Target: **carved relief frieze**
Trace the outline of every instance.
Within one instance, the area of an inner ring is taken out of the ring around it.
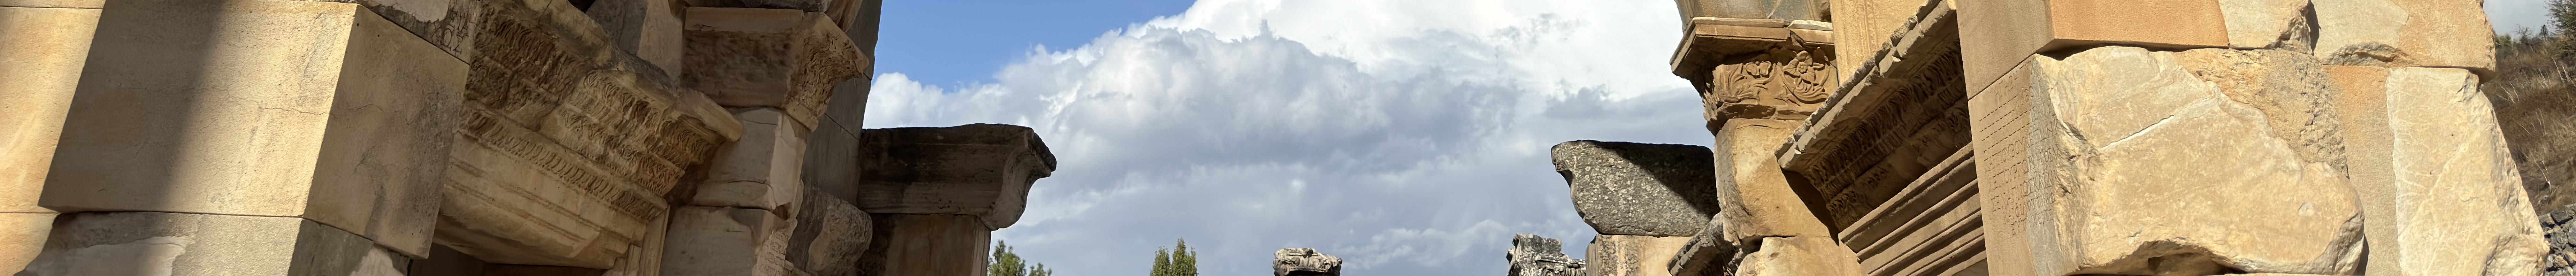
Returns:
[[[1714,68],[1705,89],[1701,93],[1708,121],[1722,121],[1728,119],[1759,119],[1804,120],[1819,108],[1829,98],[1836,83],[1832,64],[1833,52],[1820,47],[1809,47],[1797,40],[1776,43],[1772,48],[1731,56]]]

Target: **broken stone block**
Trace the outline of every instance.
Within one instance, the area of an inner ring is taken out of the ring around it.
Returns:
[[[1692,238],[1687,236],[1671,237],[1602,234],[1595,237],[1588,247],[1586,253],[1587,271],[1598,276],[1670,276],[1670,265],[1676,254],[1689,244]]]
[[[2339,96],[2336,101],[2350,129],[2346,131],[2352,158],[2352,186],[2359,192],[2370,239],[2370,271],[2397,271],[2407,275],[2537,275],[2549,248],[2520,184],[2520,178],[2496,123],[2489,100],[2477,90],[2478,77],[2467,70],[2451,68],[2387,68],[2352,66],[2327,66]]]
[[[14,273],[21,270],[42,252],[43,246],[52,227],[56,214],[50,213],[0,213],[0,273]]]
[[[1571,258],[1562,253],[1562,242],[1556,239],[1546,238],[1531,234],[1516,234],[1513,240],[1513,247],[1507,250],[1506,255],[1510,267],[1508,272],[1509,276],[1575,276],[1582,275],[1586,264],[1580,260]]]
[[[2310,14],[2310,0],[2218,0],[2227,31],[2229,47],[2240,49],[2275,49],[2306,53],[2314,46],[2317,26]]]
[[[466,65],[390,22],[355,4],[296,1],[252,0],[210,1],[140,0],[102,9],[92,52],[139,54],[92,55],[79,75],[78,96],[70,105],[48,175],[42,206],[64,211],[149,211],[304,218],[357,233],[407,255],[422,256],[429,248],[448,145],[452,142],[458,98],[466,80]]]
[[[1687,145],[1610,142],[1582,140],[1557,144],[1551,150],[1555,167],[1569,184],[1575,207],[1587,223],[1600,233],[1607,235],[1638,235],[1662,237],[1689,236],[1697,233],[1720,207],[1714,188],[1711,155],[1707,147]]]
[[[790,231],[795,227],[794,221],[778,216],[780,211],[726,207],[685,206],[674,209],[662,266],[662,275],[679,276],[718,275],[747,275],[766,276],[789,275],[794,268],[786,259]]]
[[[616,49],[609,35],[596,22],[566,1],[508,0],[483,2],[483,22],[475,40],[481,50],[471,62],[476,68],[466,86],[466,106],[455,131],[458,143],[451,154],[438,235],[441,244],[492,263],[609,268],[671,212],[666,202],[686,202],[671,193],[693,168],[706,164],[719,147],[742,136],[742,127],[727,110],[698,93],[682,89],[644,60]]]
[[[1843,275],[1854,276],[1861,275],[1861,271],[1851,262],[1852,252],[1838,245],[1831,239],[1824,237],[1762,237],[1758,244],[1758,249],[1749,252],[1743,257],[1734,275],[1754,276],[1793,275]]]
[[[857,262],[867,250],[873,227],[870,216],[845,201],[808,189],[803,195],[801,207],[793,219],[796,226],[789,238],[789,247],[785,250],[786,259],[806,274],[815,275],[848,276],[858,274]]]
[[[1744,244],[1747,238],[1767,236],[1832,236],[1831,232],[1796,191],[1780,168],[1775,155],[1804,122],[1797,121],[1748,119],[1727,120],[1719,131],[1715,145],[1724,150],[1715,153],[1714,165],[1717,182],[1714,192],[1718,206],[1713,222],[1722,231],[1717,238],[1727,243]]]
[[[2444,67],[2467,68],[2483,74],[2495,68],[2493,32],[2480,3],[2472,2],[2425,0],[2314,0],[2314,15],[2317,21],[2315,55],[2336,65],[2349,65],[2403,67]]]
[[[2249,91],[2222,93],[2221,86],[2192,75],[2177,54],[2132,47],[2100,47],[2061,58],[2038,57],[2030,74],[2032,100],[2031,185],[2033,191],[2027,225],[2035,257],[2031,266],[2041,274],[2214,274],[2218,272],[2345,274],[2360,266],[2362,223],[2353,191],[2334,161],[2303,158],[2298,149],[2311,142],[2278,137],[2270,125],[2264,112],[2246,103],[2264,98],[2232,98]]]
[[[616,48],[636,56],[660,69],[663,74],[673,79],[679,79],[684,73],[682,57],[684,44],[680,14],[682,8],[679,1],[669,0],[594,0],[584,12],[604,29]]]
[[[1334,256],[1319,253],[1310,248],[1284,248],[1274,252],[1274,260],[1272,265],[1274,270],[1274,276],[1339,276],[1342,260]]]
[[[380,247],[365,238],[309,220],[290,217],[242,216],[150,212],[85,212],[65,214],[67,220],[58,226],[45,243],[44,251],[19,276],[261,275],[322,275],[326,276],[401,275],[410,259]]]
[[[0,85],[0,114],[13,114],[0,117],[0,146],[0,171],[0,213],[49,213],[53,211],[40,207],[38,202],[69,105],[78,83],[81,68],[87,56],[92,35],[101,12],[94,8],[50,8],[0,7],[0,30],[12,30],[0,35],[0,56],[10,57],[0,61],[0,78],[9,80],[10,85]],[[0,268],[5,268],[8,263],[0,263]]]
[[[720,105],[736,108],[769,107],[781,109],[810,131],[824,112],[834,85],[859,76],[863,59],[844,33],[818,13],[781,9],[691,7],[687,9],[684,35],[686,42],[683,66],[689,68],[681,79],[682,85],[706,94]]]
[[[851,202],[870,214],[956,214],[973,216],[985,220],[989,229],[1006,228],[1017,221],[1024,209],[1028,190],[1036,180],[1049,176],[1055,168],[1055,158],[1037,134],[1027,127],[997,124],[971,124],[951,127],[928,127],[864,129],[861,137],[862,175],[858,201]]]
[[[867,251],[856,264],[860,276],[935,275],[981,275],[987,267],[987,255],[990,251],[991,231],[982,219],[969,215],[941,214],[891,214],[870,212],[873,225]]]
[[[805,129],[776,109],[768,108],[753,108],[736,113],[744,128],[744,137],[721,149],[707,170],[708,178],[689,203],[695,205],[780,210],[799,201],[805,188],[800,179],[805,150]]]

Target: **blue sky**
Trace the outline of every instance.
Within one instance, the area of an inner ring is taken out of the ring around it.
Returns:
[[[1594,233],[1573,211],[1563,180],[1552,171],[1546,150],[1558,142],[1582,139],[1704,145],[1713,140],[1702,127],[1698,96],[1663,64],[1682,33],[1672,0],[958,0],[890,0],[886,5],[875,81],[865,124],[869,128],[997,123],[1030,126],[1042,135],[1061,161],[1058,171],[1033,187],[1027,212],[1015,226],[994,233],[1030,260],[1046,264],[1063,276],[1145,274],[1153,250],[1185,237],[1198,252],[1206,275],[1262,275],[1273,249],[1303,246],[1345,258],[1348,275],[1492,275],[1504,272],[1503,251],[1516,232],[1564,239],[1569,255],[1579,256]],[[2498,30],[2514,30],[2544,23],[2542,0],[2494,0],[2487,6]]]

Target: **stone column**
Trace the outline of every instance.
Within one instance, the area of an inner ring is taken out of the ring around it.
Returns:
[[[661,270],[666,275],[833,275],[848,274],[847,264],[858,259],[854,237],[819,237],[821,231],[868,227],[865,215],[841,200],[805,195],[813,189],[801,182],[809,134],[815,130],[833,85],[857,76],[858,50],[824,14],[791,9],[688,7],[685,32],[687,73],[680,78],[682,84],[706,95],[733,111],[743,127],[743,138],[720,149],[708,168],[707,178],[681,208],[675,209]]]
[[[15,273],[39,254],[57,212],[39,205],[48,169],[87,54],[101,11],[99,6],[78,1],[32,1],[23,6],[0,7],[0,30],[16,30],[0,34],[0,58],[0,79],[10,80],[11,85],[0,86],[0,114],[13,114],[0,117],[0,146],[0,169],[0,274]]]
[[[874,228],[866,255],[858,262],[859,275],[983,275],[992,230],[1008,227],[1020,218],[1030,186],[1038,179],[1049,176],[1055,167],[1055,158],[1031,128],[996,124],[972,124],[952,127],[867,129],[862,134],[863,181],[858,189],[859,200],[851,203],[873,216]]]
[[[32,275],[124,275],[128,273],[225,274],[284,274],[293,269],[328,275],[398,271],[402,261],[428,254],[439,203],[439,187],[467,69],[465,62],[358,4],[271,0],[183,1],[137,0],[96,10],[96,35],[61,125],[61,137],[48,164],[39,206],[66,212],[39,257],[29,265]]]

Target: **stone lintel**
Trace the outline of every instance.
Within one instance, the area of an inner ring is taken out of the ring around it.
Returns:
[[[1822,202],[1824,219],[1829,229],[1842,229],[1859,219],[1945,157],[1967,146],[1971,135],[1967,127],[1965,89],[1958,73],[1959,48],[1955,18],[1949,9],[1934,8],[1914,21],[1892,47],[1856,71],[1856,77],[1846,80],[1778,155],[1782,169],[1792,172],[1817,192],[1808,202]]]
[[[861,171],[858,200],[851,203],[871,214],[954,214],[981,217],[990,229],[1006,228],[1016,221],[1023,211],[1029,187],[1037,180],[1049,176],[1056,167],[1054,156],[1035,132],[1027,127],[998,124],[971,124],[951,127],[925,127],[865,129],[860,137]]]
[[[1693,145],[1657,144],[1580,140],[1561,143],[1551,149],[1552,161],[1558,173],[1566,179],[1574,205],[1583,219],[1599,233],[1617,235],[1635,235],[1664,237],[1687,236],[1697,233],[1720,207],[1714,189],[1711,155],[1707,148]]]

